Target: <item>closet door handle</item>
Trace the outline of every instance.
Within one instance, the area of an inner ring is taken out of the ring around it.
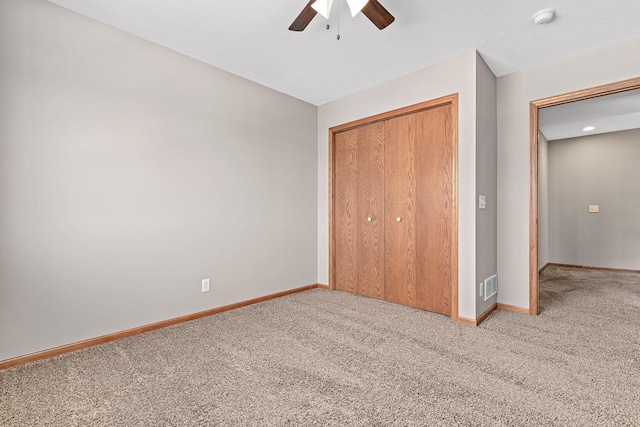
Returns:
[[[401,222],[402,221],[401,217],[397,217],[396,220],[397,222]]]
[[[368,218],[367,216],[367,221],[370,222],[372,222],[372,218],[370,215]]]

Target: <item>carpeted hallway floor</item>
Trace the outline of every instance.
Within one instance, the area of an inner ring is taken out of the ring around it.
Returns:
[[[541,314],[537,318],[498,310],[477,329],[453,323],[447,317],[336,291],[313,290],[0,372],[0,426],[274,426],[293,425],[380,426],[493,425],[623,426],[640,425],[640,275],[551,267],[541,277]]]

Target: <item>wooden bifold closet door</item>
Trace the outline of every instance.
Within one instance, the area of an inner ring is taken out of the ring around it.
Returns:
[[[336,241],[336,285],[338,289],[380,299],[384,299],[384,121],[344,132],[336,135],[335,163],[336,167],[335,190],[336,198],[335,209],[336,227],[340,236]]]
[[[456,234],[455,189],[456,136],[453,103],[435,103],[424,108],[369,123],[356,123],[353,127],[335,132],[332,141],[332,244],[333,288],[448,315],[452,314],[452,287],[457,285],[455,252],[457,248]]]

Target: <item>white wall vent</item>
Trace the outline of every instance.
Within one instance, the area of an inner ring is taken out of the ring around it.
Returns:
[[[485,301],[497,294],[498,282],[497,275],[493,275],[484,281],[484,299]]]

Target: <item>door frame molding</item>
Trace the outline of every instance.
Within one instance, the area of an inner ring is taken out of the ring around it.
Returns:
[[[451,274],[452,279],[451,290],[451,319],[459,322],[458,309],[458,173],[458,93],[453,94],[375,115],[336,126],[329,128],[329,267],[329,288],[335,291],[335,268],[336,264],[335,255],[334,189],[335,159],[335,150],[336,134],[367,125],[447,105],[452,107],[452,137],[451,141],[453,154],[452,163],[452,223]]]
[[[572,92],[536,100],[530,102],[530,182],[529,245],[529,315],[539,315],[539,281],[538,258],[538,154],[539,110],[545,108],[613,94],[632,90],[640,89],[640,77],[630,79]]]

